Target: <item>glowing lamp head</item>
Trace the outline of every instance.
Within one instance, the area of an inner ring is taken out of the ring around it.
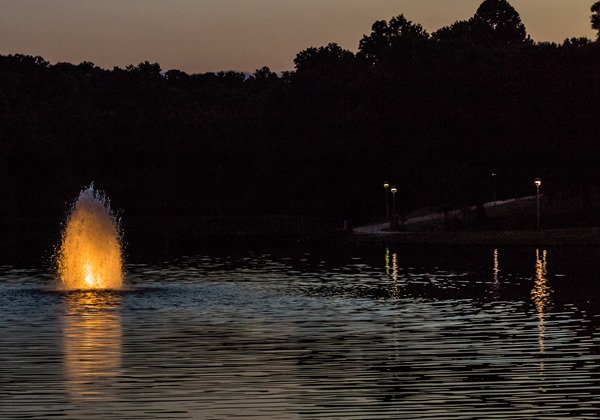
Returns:
[[[383,184],[384,189],[388,190],[387,189],[391,186],[390,185],[386,180]]]
[[[535,178],[534,181],[535,186],[538,188],[541,186],[541,179],[539,178]]]
[[[395,186],[391,186],[390,192],[391,191],[394,195],[397,191],[397,187]]]

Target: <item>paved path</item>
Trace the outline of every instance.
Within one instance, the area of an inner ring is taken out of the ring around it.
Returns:
[[[360,242],[374,242],[419,244],[480,245],[561,245],[584,246],[600,246],[600,228],[595,227],[531,230],[464,231],[449,231],[443,230],[444,216],[443,212],[433,212],[415,217],[409,217],[405,222],[405,226],[410,230],[401,232],[395,231],[390,231],[390,222],[378,223],[355,227],[353,231],[353,240]],[[523,198],[491,202],[483,204],[487,211],[494,212],[501,212],[503,206],[531,205],[531,201],[535,200],[535,196],[523,197]],[[439,227],[437,231],[411,231],[409,227],[429,224]],[[451,219],[459,215],[459,210],[453,210],[448,214]]]

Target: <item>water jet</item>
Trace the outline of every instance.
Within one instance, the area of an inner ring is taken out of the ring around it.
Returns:
[[[92,184],[81,191],[68,216],[62,234],[60,246],[56,254],[57,272],[57,288],[61,290],[102,290],[106,289],[117,290],[121,288],[123,284],[122,238],[119,220],[111,210],[110,202],[103,192],[95,190]]]

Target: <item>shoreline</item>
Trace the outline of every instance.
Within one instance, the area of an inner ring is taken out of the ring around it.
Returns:
[[[600,246],[600,227],[535,230],[476,231],[431,231],[426,232],[404,231],[398,232],[378,230],[377,226],[370,227],[358,227],[352,231],[350,241],[360,243],[409,244],[418,245],[422,244],[429,245],[542,245],[547,246],[554,245],[577,246]]]

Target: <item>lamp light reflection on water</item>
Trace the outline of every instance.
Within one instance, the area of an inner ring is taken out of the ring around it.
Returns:
[[[499,281],[499,253],[497,248],[493,250],[493,280],[496,285]]]
[[[390,252],[389,248],[386,248],[385,253],[385,264],[386,276],[389,277],[390,277]]]
[[[532,299],[536,309],[538,320],[538,336],[539,350],[540,354],[545,354],[545,315],[551,302],[551,290],[548,285],[547,276],[547,251],[536,249],[535,280],[534,287],[531,292]],[[544,360],[540,358],[540,371],[544,371]]]
[[[397,253],[390,253],[389,248],[386,248],[385,257],[385,269],[387,278],[392,278],[392,283],[390,291],[390,295],[394,298],[399,298],[398,271],[398,262]]]
[[[399,297],[398,276],[398,269],[397,254],[393,252],[392,257],[392,274],[393,284],[392,295],[395,299]]]
[[[493,251],[493,281],[492,288],[494,297],[497,298],[499,297],[500,287],[500,283],[499,274],[500,270],[499,265],[499,251],[496,247]]]

